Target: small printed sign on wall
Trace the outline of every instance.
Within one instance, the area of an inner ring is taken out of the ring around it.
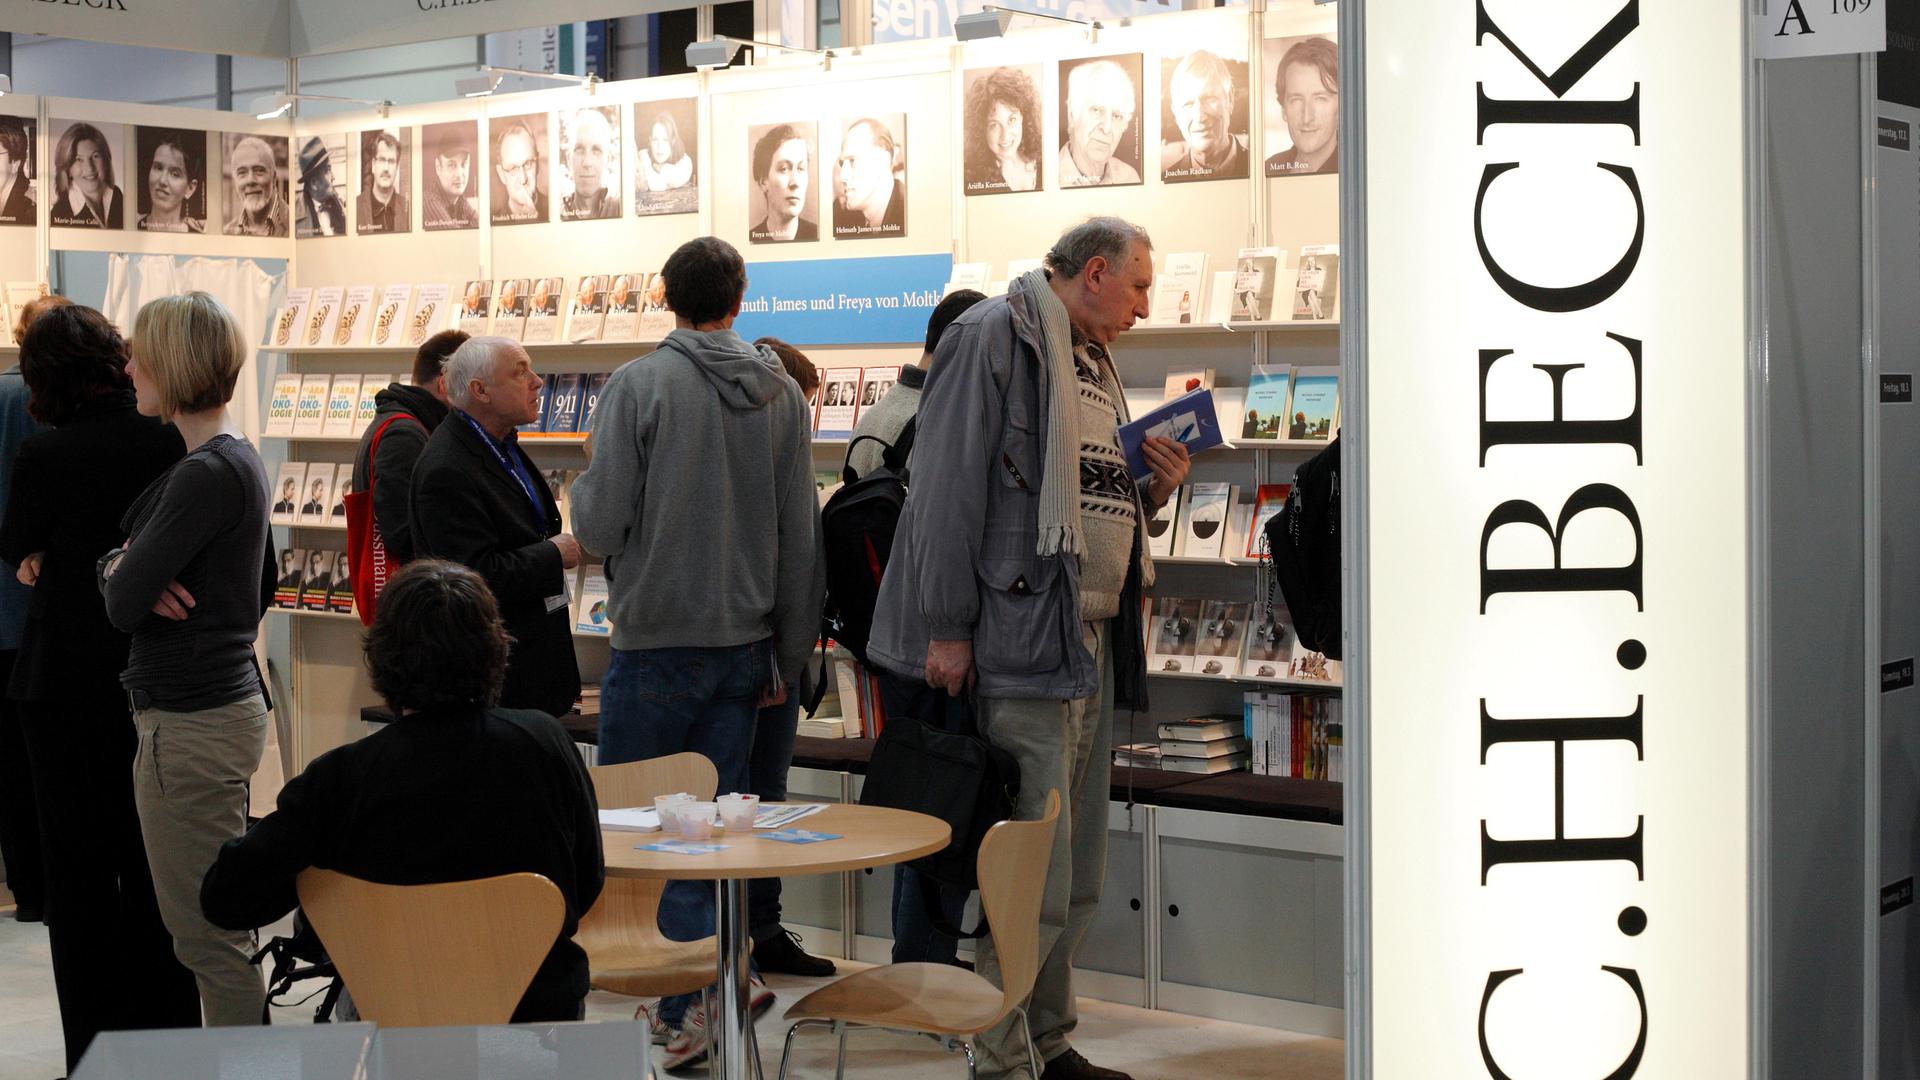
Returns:
[[[1753,21],[1754,52],[1761,60],[1859,53],[1878,53],[1886,49],[1886,0],[1766,0],[1763,11]]]
[[[1882,917],[1911,905],[1913,900],[1913,878],[1910,876],[1882,888],[1880,910]]]
[[[1883,663],[1881,675],[1881,689],[1883,693],[1909,688],[1914,685],[1915,661],[1912,657]]]
[[[1883,373],[1880,377],[1880,403],[1911,403],[1913,399],[1913,376],[1909,373]]]

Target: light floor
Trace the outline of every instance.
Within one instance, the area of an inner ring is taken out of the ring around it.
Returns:
[[[1338,1080],[1344,1074],[1342,1042],[1083,999],[1075,1045],[1095,1063],[1129,1071],[1139,1080]],[[13,922],[9,898],[0,890],[0,934],[0,1080],[51,1080],[63,1073],[62,1044],[44,927]],[[963,1057],[945,1053],[928,1040],[879,1032],[856,1032],[850,1041],[848,1074],[855,1080],[900,1080],[966,1076]],[[822,981],[775,976],[770,981],[780,1000],[757,1027],[768,1080],[774,1077],[787,1025],[779,1018],[788,1004]],[[834,1063],[834,1040],[817,1030],[800,1036],[789,1075],[796,1078],[831,1077]],[[587,1000],[587,1020],[630,1019],[636,1000],[596,991]],[[275,1023],[310,1023],[313,1006],[275,1010]],[[103,992],[138,993],[138,974],[130,972],[127,984]],[[705,1076],[698,1068],[687,1075]]]

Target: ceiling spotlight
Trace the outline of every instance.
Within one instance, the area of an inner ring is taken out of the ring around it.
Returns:
[[[387,118],[394,103],[390,100],[378,100],[315,94],[276,94],[257,99],[252,103],[252,110],[258,120],[271,120],[286,115],[298,101],[321,101],[362,105],[372,108],[383,118]]]
[[[754,46],[790,52],[805,53],[821,57],[823,69],[830,69],[835,53],[831,50],[821,50],[749,39],[736,39],[721,34],[711,38],[689,44],[685,53],[688,66],[697,69],[723,68],[732,64],[742,46]]]
[[[1094,41],[1103,24],[1098,21],[1066,17],[1035,11],[1008,9],[987,3],[978,13],[961,16],[954,20],[956,38],[962,41],[1003,37],[1015,15],[1067,23],[1084,27],[1088,42]]]
[[[460,78],[455,81],[456,91],[464,97],[470,98],[490,95],[497,89],[504,77],[496,75],[481,74],[475,76]]]
[[[483,65],[478,75],[456,79],[455,91],[468,98],[487,96],[497,91],[507,74],[583,86],[590,95],[597,92],[597,87],[602,80],[597,74],[577,75],[568,73],[550,72],[496,65]]]

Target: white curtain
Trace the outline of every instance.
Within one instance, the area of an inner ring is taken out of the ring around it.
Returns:
[[[107,289],[103,313],[129,335],[140,307],[155,298],[199,290],[214,296],[233,313],[250,343],[263,342],[273,299],[283,283],[284,273],[269,273],[251,259],[114,254],[110,257]],[[257,370],[257,348],[251,349],[237,385],[234,412],[248,438],[259,444],[261,382]]]

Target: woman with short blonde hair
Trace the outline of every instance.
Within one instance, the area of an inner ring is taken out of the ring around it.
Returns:
[[[258,969],[249,964],[253,935],[218,929],[202,913],[199,887],[222,845],[246,831],[247,785],[264,751],[268,704],[252,648],[272,588],[267,479],[263,464],[226,408],[247,355],[246,337],[225,307],[203,291],[150,301],[136,316],[129,369],[140,413],[172,421],[181,434],[188,453],[143,491],[121,522],[128,541],[99,560],[99,578],[111,622],[132,636],[128,666],[119,679],[133,706],[138,745],[134,771],[135,799],[159,906],[179,959],[195,974],[208,1026],[259,1024],[265,997]]]

